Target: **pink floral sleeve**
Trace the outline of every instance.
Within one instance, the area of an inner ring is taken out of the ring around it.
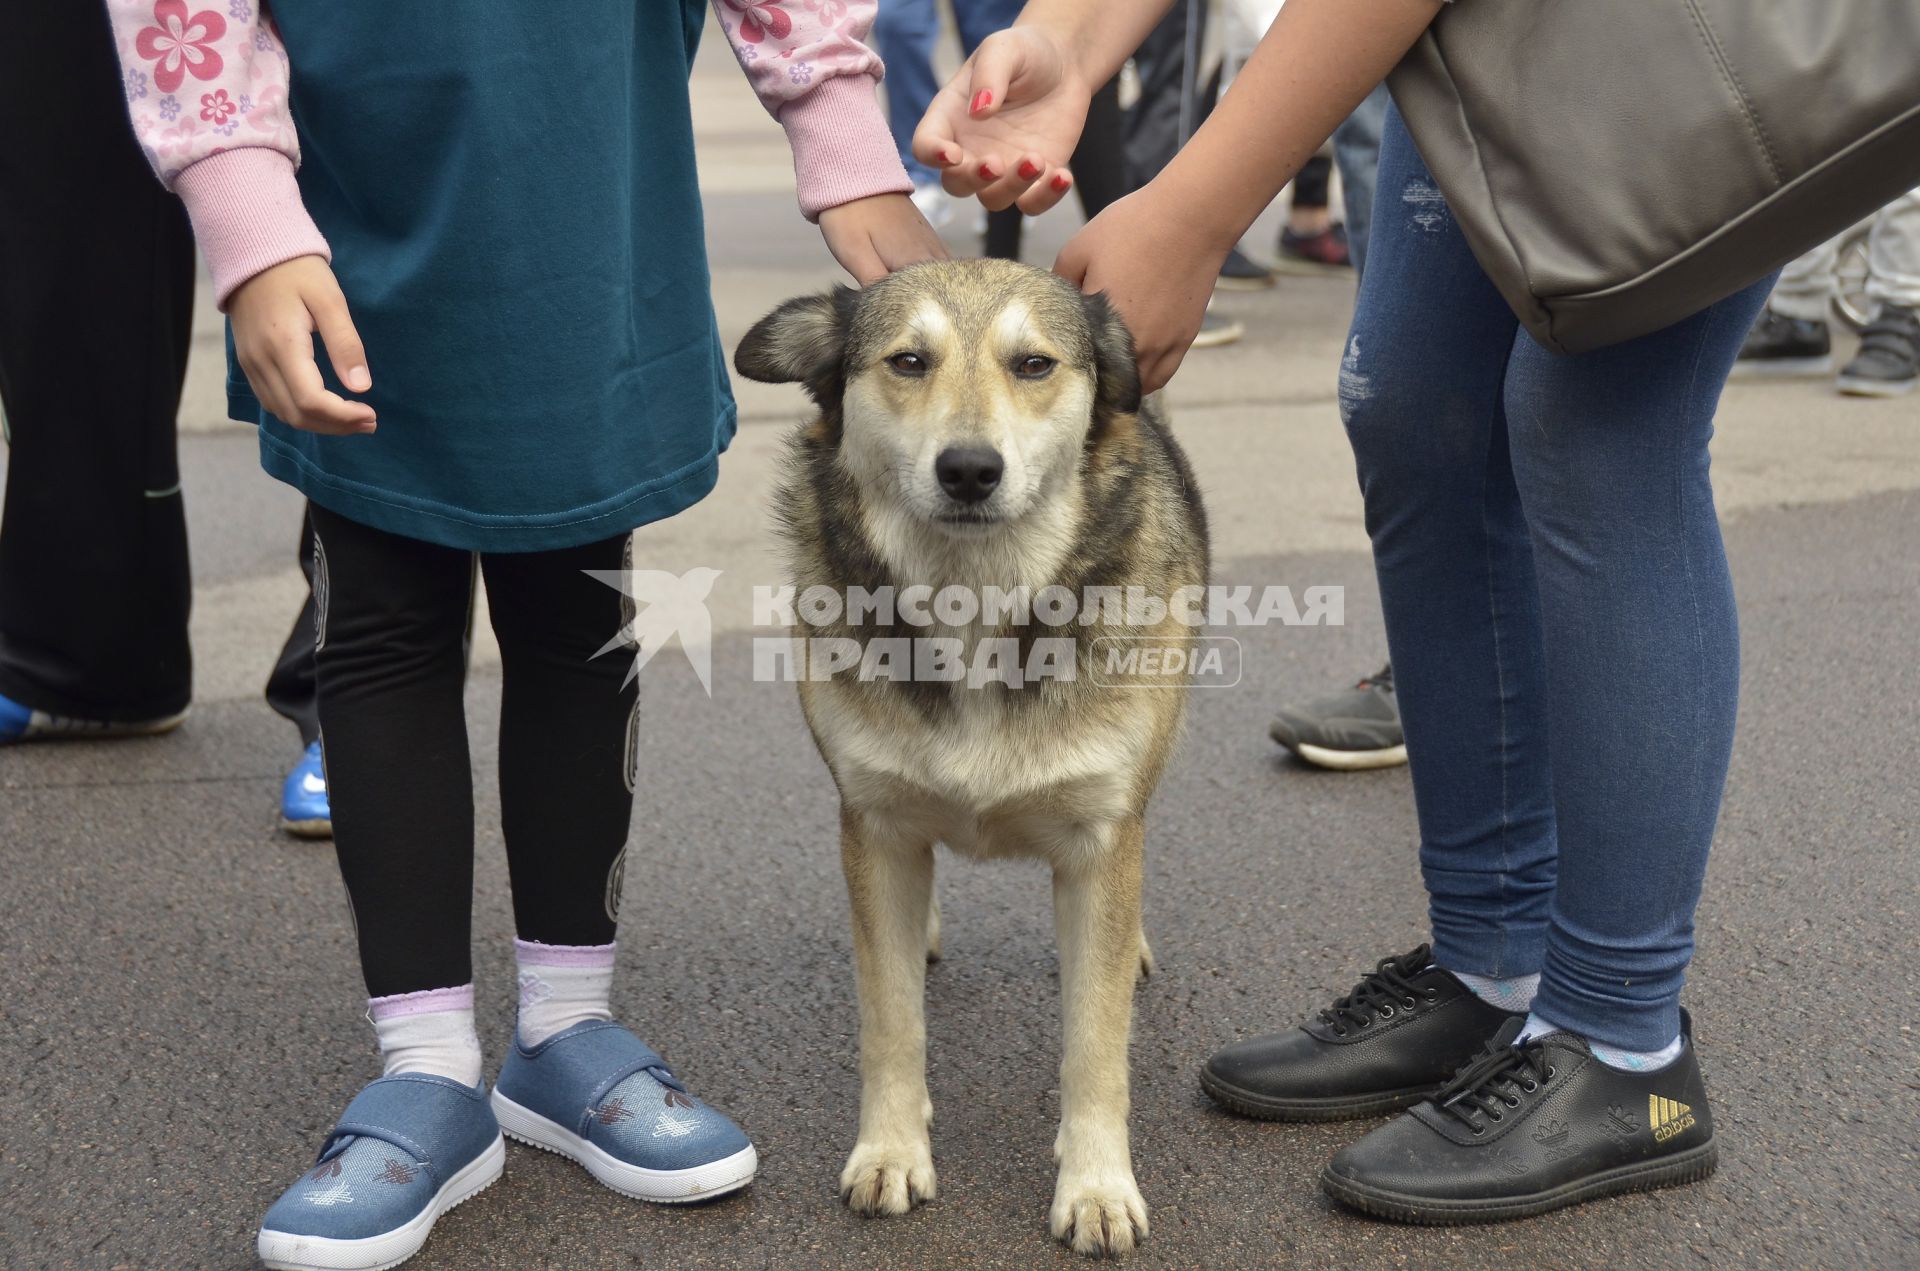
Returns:
[[[305,254],[331,258],[326,242],[303,207],[294,175],[300,153],[288,103],[289,69],[279,36],[261,0],[107,0],[136,136],[161,179],[183,199],[214,280],[216,299],[223,309],[239,284],[272,266]],[[874,93],[883,67],[863,41],[877,9],[875,0],[711,0],[755,92],[789,134],[801,209],[810,220],[827,208],[865,196],[910,190]]]
[[[863,41],[874,20],[877,0],[712,0],[734,52],[758,97],[785,129],[793,153],[800,210],[810,221],[832,206],[868,196],[912,190],[874,93],[883,72],[881,61]]]
[[[329,256],[328,246],[303,207],[294,175],[300,152],[288,104],[289,67],[275,28],[256,0],[107,0],[136,136],[162,181],[182,197],[213,276],[217,301],[223,309],[236,286],[265,269],[301,255]]]

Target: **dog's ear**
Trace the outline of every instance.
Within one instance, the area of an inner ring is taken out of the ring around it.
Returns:
[[[740,374],[757,381],[772,383],[804,382],[811,388],[837,380],[842,367],[849,320],[857,292],[838,285],[831,292],[796,298],[785,302],[754,325],[737,348],[733,363]]]
[[[1083,298],[1095,354],[1097,407],[1102,414],[1135,413],[1140,409],[1142,399],[1138,369],[1132,338],[1124,323],[1103,292]]]

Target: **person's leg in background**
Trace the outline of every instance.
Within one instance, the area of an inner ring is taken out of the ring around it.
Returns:
[[[873,43],[886,67],[884,86],[890,129],[900,157],[914,186],[914,201],[937,227],[951,217],[952,204],[940,186],[938,174],[915,160],[911,152],[912,134],[939,89],[932,62],[940,27],[936,0],[880,0],[871,32]]]
[[[1086,123],[1070,162],[1077,199],[1087,220],[1127,193],[1117,79],[1097,90],[1090,103]],[[1019,259],[1024,215],[1013,207],[987,215],[987,228],[983,243],[983,255],[1000,259]]]
[[[1920,190],[1912,191],[1893,201],[1876,216],[1868,239],[1869,265],[1866,293],[1878,308],[1862,333],[1861,350],[1840,372],[1837,383],[1841,392],[1857,396],[1891,397],[1911,392],[1920,380]]]
[[[628,578],[630,536],[562,550],[481,558],[503,664],[500,767],[502,821],[512,883],[520,1003],[515,1039],[496,1083],[493,1103],[504,1130],[585,1164],[602,1183],[642,1199],[683,1200],[694,1191],[712,1196],[744,1185],[758,1168],[754,1148],[733,1121],[701,1102],[645,1042],[612,1019],[611,990],[633,796],[639,773],[639,711],[631,644],[601,652],[631,621],[630,603],[616,586]],[[578,1137],[582,1108],[594,1109],[586,1144]]]
[[[1371,226],[1381,139],[1391,98],[1384,83],[1375,88],[1335,131],[1332,140],[1335,164],[1341,176],[1347,243],[1356,278],[1363,276]]]
[[[1310,157],[1293,182],[1288,213],[1279,238],[1278,248],[1281,259],[1311,266],[1343,269],[1352,265],[1345,227],[1332,219],[1330,209],[1330,180],[1333,167],[1333,159],[1325,153]]]
[[[301,838],[326,838],[333,833],[321,744],[314,657],[315,628],[318,605],[316,571],[316,540],[310,513],[303,514],[298,559],[308,586],[307,596],[268,679],[264,695],[271,708],[298,728],[303,753],[282,783],[279,823],[284,831]]]
[[[1141,188],[1159,174],[1182,145],[1182,96],[1186,79],[1185,53],[1189,43],[1188,24],[1193,23],[1192,43],[1197,49],[1205,45],[1208,6],[1195,0],[1177,0],[1136,51],[1133,60],[1139,85],[1139,97],[1123,114],[1123,141],[1128,191]],[[1203,117],[1198,100],[1191,104],[1187,126],[1196,129]],[[1196,93],[1200,78],[1195,71]]]
[[[96,3],[24,9],[0,49],[0,115],[23,120],[42,116],[48,100],[62,101],[59,127],[10,127],[0,133],[0,383],[10,446],[4,526],[0,526],[0,741],[45,733],[157,732],[177,723],[192,694],[187,628],[191,589],[174,428],[190,337],[194,268],[192,240],[182,205],[155,181],[130,132],[123,96],[157,91],[141,76],[121,83],[104,10]]]
[[[1839,239],[1835,237],[1793,260],[1782,271],[1766,306],[1748,334],[1736,360],[1736,376],[1790,376],[1831,374],[1833,367],[1830,308],[1834,292]]]

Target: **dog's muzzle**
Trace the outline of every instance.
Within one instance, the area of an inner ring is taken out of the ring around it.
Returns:
[[[1004,459],[998,451],[988,447],[950,447],[940,452],[934,463],[935,476],[942,490],[956,502],[970,507],[986,502],[999,486],[1004,473]]]

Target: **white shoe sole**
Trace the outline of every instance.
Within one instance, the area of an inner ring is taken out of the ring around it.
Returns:
[[[1836,387],[1840,393],[1850,396],[1881,398],[1899,397],[1913,391],[1919,381],[1912,379],[1888,381],[1842,375],[1837,378]]]
[[[496,1090],[491,1097],[492,1107],[504,1133],[515,1139],[575,1161],[606,1187],[633,1198],[661,1204],[690,1204],[733,1192],[747,1185],[757,1173],[757,1154],[752,1145],[726,1158],[684,1170],[652,1170],[626,1163],[560,1125],[515,1103]]]
[[[1765,359],[1759,358],[1737,360],[1730,375],[1731,380],[1764,380],[1769,379],[1826,376],[1834,371],[1834,357],[1830,354],[1809,357]]]
[[[292,1234],[263,1228],[258,1235],[257,1252],[262,1264],[277,1271],[380,1271],[408,1260],[424,1246],[438,1217],[487,1188],[502,1176],[506,1151],[504,1140],[497,1136],[483,1153],[448,1180],[419,1215],[400,1227],[380,1235],[356,1239],[340,1239]]]
[[[317,840],[333,838],[331,818],[292,820],[283,817],[278,821],[282,831],[296,838]]]
[[[1302,743],[1294,751],[1301,759],[1323,768],[1345,771],[1360,771],[1398,766],[1407,763],[1407,753],[1404,744],[1371,751],[1344,751],[1325,748]]]

